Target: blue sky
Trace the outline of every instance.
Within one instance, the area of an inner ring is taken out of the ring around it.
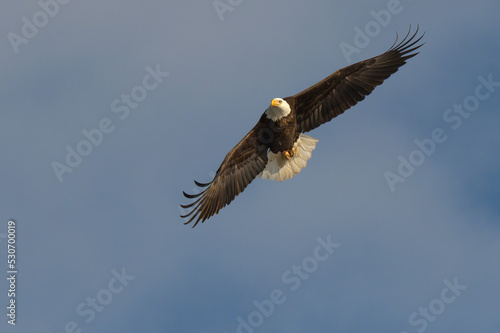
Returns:
[[[41,0],[5,3],[0,14],[0,72],[1,141],[0,243],[3,271],[6,276],[6,236],[8,219],[17,220],[17,326],[8,325],[5,306],[0,319],[1,332],[472,332],[499,332],[500,260],[499,122],[500,88],[499,1],[374,1],[340,2],[222,0],[218,14],[213,1],[139,2]],[[273,98],[293,95],[346,65],[380,54],[416,23],[427,34],[421,52],[355,108],[308,134],[320,140],[307,167],[297,177],[282,183],[258,179],[218,215],[192,229],[179,218],[183,190],[192,192],[193,180],[208,182],[228,151],[252,128]],[[340,45],[356,46],[356,32],[368,30],[369,40],[347,58]],[[1,305],[8,305],[6,279],[0,282]],[[385,178],[388,172],[405,180],[390,185]],[[417,163],[402,176],[403,160]],[[428,143],[437,128],[441,142]],[[427,155],[415,142],[427,142]],[[68,157],[72,149],[87,156]],[[53,165],[64,166],[58,177]]]

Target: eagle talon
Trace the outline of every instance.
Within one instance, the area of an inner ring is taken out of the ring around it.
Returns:
[[[296,147],[293,147],[291,150],[285,151],[282,153],[287,160],[288,160],[292,157],[293,157],[296,151]]]

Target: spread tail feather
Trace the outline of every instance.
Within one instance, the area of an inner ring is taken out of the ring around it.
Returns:
[[[296,148],[295,154],[290,159],[286,159],[281,152],[276,154],[269,151],[268,154],[268,162],[265,169],[258,176],[260,176],[264,179],[276,180],[281,181],[292,178],[292,177],[300,172],[307,164],[307,160],[311,159],[311,153],[315,148],[318,140],[304,134],[300,134],[298,139],[293,146]]]

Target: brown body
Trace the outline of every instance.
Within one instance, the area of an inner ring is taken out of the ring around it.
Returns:
[[[297,125],[295,115],[292,111],[289,115],[282,118],[274,122],[270,120],[270,128],[273,133],[274,138],[270,144],[269,148],[272,152],[276,154],[280,152],[288,151],[292,149],[300,134],[297,129]]]

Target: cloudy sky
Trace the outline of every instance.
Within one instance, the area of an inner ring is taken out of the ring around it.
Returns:
[[[0,15],[0,140],[2,176],[0,186],[0,240],[2,276],[7,276],[7,223],[16,220],[16,296],[8,298],[9,282],[1,280],[1,332],[397,332],[499,332],[500,285],[500,159],[499,155],[500,47],[498,41],[500,2],[492,0],[466,1],[249,1],[245,0],[131,1],[3,0]],[[303,90],[340,68],[383,52],[400,36],[418,24],[426,33],[421,53],[353,109],[309,134],[320,140],[307,167],[299,175],[283,183],[257,179],[233,203],[211,219],[191,230],[180,218],[183,191],[193,192],[193,180],[208,182],[227,152],[252,128],[273,97],[285,97]],[[12,298],[16,300],[16,326],[9,325],[7,306]]]

